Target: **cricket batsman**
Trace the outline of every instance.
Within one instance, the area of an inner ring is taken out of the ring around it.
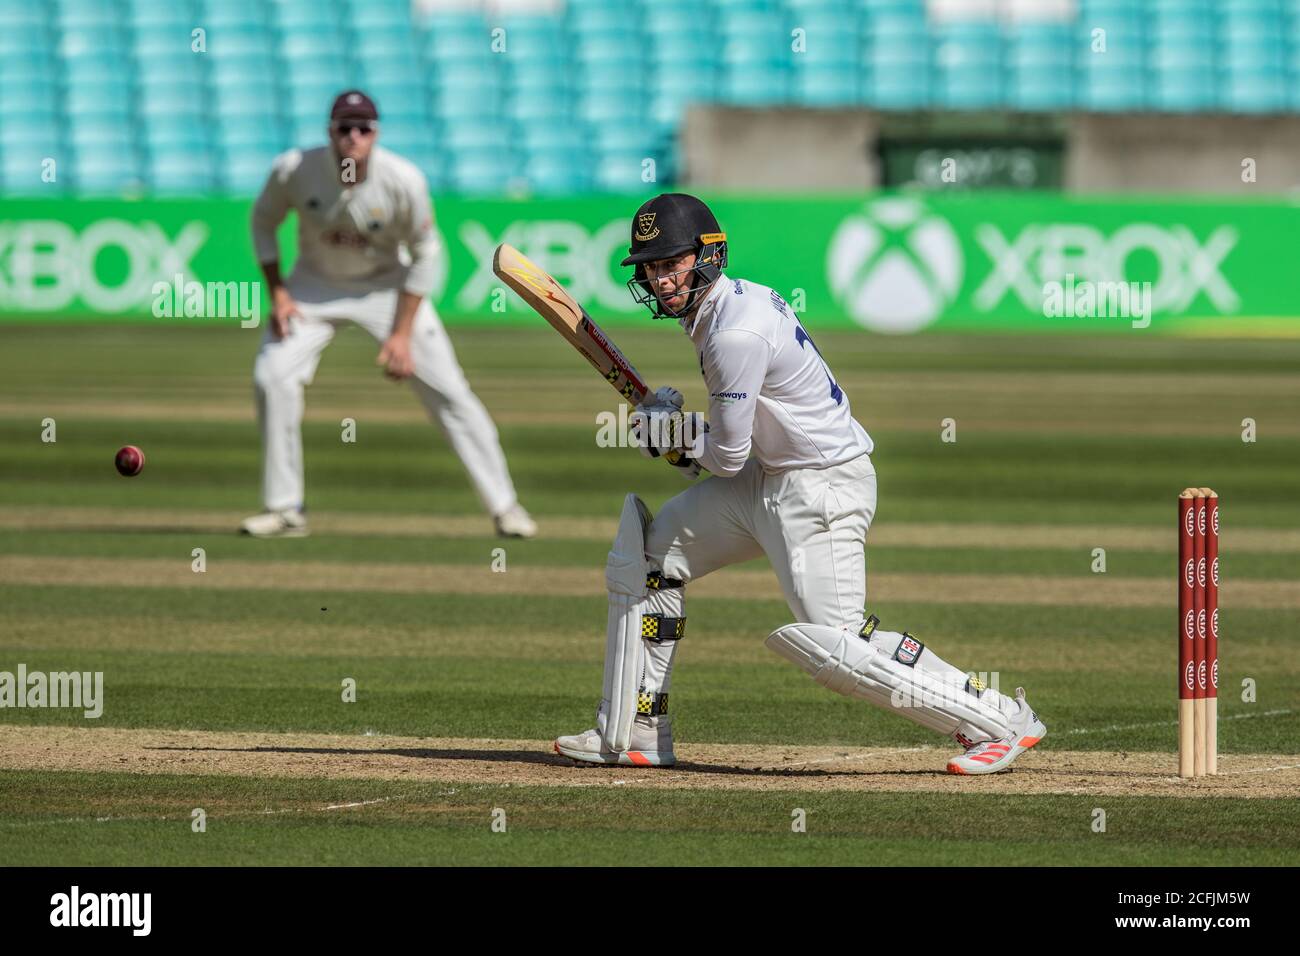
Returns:
[[[272,300],[272,315],[254,364],[254,383],[263,450],[263,512],[242,522],[241,532],[258,537],[306,535],[301,430],[305,386],[312,381],[322,352],[345,321],[356,322],[381,344],[377,362],[392,381],[408,380],[463,462],[478,495],[502,537],[533,537],[538,529],[519,503],[493,421],[466,381],[447,334],[428,299],[434,283],[438,246],[427,182],[416,166],[377,145],[380,116],[372,99],[357,89],[339,94],[330,111],[327,146],[286,152],[277,158],[252,213],[254,247]],[[276,230],[291,208],[298,216],[299,256],[290,277],[282,279]]]
[[[796,622],[772,632],[765,645],[832,691],[868,701],[951,738],[962,748],[946,765],[953,774],[983,774],[1003,770],[1047,733],[1019,687],[1013,700],[954,667],[909,633],[887,630],[866,610],[865,539],[877,505],[872,439],[851,414],[849,400],[806,331],[781,297],[770,288],[726,276],[727,239],[706,204],[687,194],[664,194],[644,203],[633,220],[630,254],[622,263],[635,269],[629,288],[655,318],[674,317],[695,348],[710,398],[706,421],[684,429],[681,392],[662,387],[637,408],[647,455],[683,452],[712,474],[668,501],[654,518],[639,497],[628,494],[607,566],[608,616],[603,690],[594,729],[555,740],[555,751],[575,760],[599,764],[671,766],[675,761],[667,706],[674,656],[686,629],[684,592],[692,581],[725,566],[768,556]]]

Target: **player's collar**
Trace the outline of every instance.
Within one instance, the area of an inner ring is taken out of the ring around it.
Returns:
[[[693,335],[698,323],[711,317],[723,288],[729,281],[724,273],[720,273],[702,302],[692,316],[679,318],[679,325],[688,336]]]

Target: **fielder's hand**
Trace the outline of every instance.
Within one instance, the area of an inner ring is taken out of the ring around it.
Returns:
[[[272,298],[271,332],[274,339],[281,339],[289,335],[291,330],[290,323],[291,317],[299,314],[297,304],[285,287],[281,286],[274,291]]]
[[[375,364],[384,367],[384,373],[390,380],[401,381],[410,377],[414,372],[409,334],[393,334],[384,342]]]

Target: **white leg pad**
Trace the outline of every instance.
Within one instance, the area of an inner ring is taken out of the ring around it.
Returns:
[[[625,500],[616,537],[607,559],[606,578],[609,600],[603,694],[605,723],[598,726],[607,749],[618,752],[628,751],[645,665],[644,644],[641,637],[641,612],[647,591],[646,580],[649,568],[644,552],[645,532],[652,518],[649,510],[635,494],[628,494]]]
[[[929,671],[916,659],[911,666],[894,659],[874,642],[842,629],[797,622],[774,631],[764,642],[769,649],[807,672],[817,683],[837,693],[864,700],[896,712],[918,724],[949,735],[964,725],[997,740],[1011,733],[1008,717],[999,704],[1005,697],[991,690],[979,695],[965,691],[963,674],[938,660],[944,669],[961,674],[962,682]],[[882,638],[894,632],[877,632]]]

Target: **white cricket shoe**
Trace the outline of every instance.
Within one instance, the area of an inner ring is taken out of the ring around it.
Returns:
[[[950,760],[947,766],[948,773],[967,775],[995,773],[1008,768],[1021,753],[1039,743],[1046,734],[1046,727],[1028,705],[1023,688],[1016,688],[1015,696],[1020,710],[1011,720],[1012,732],[1004,738],[976,743],[966,749],[965,753]]]
[[[497,536],[505,538],[531,538],[536,536],[538,532],[538,526],[526,510],[517,503],[508,510],[496,516],[494,520]]]
[[[281,537],[305,537],[309,534],[305,515],[301,509],[286,509],[278,511],[267,511],[244,520],[240,526],[240,533],[260,538]]]
[[[670,716],[649,717],[638,715],[634,718],[629,751],[617,752],[604,749],[600,732],[594,728],[577,735],[559,737],[554,743],[554,752],[581,762],[610,765],[671,767],[675,764],[672,742]]]

